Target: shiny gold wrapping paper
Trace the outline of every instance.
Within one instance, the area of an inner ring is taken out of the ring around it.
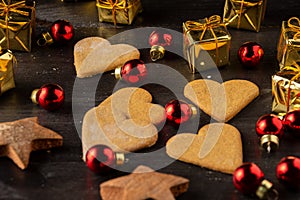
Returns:
[[[262,22],[264,18],[266,7],[266,0],[225,0],[225,3],[223,17],[223,21],[226,25],[234,28],[254,31],[259,32],[261,25]]]
[[[215,68],[215,66],[220,67],[229,64],[229,55],[231,40],[231,36],[226,27],[221,21],[220,17],[215,15],[209,18],[202,19],[195,21],[188,21],[183,23],[184,43],[183,47],[184,49],[184,54],[189,63],[190,70],[193,74],[197,71],[202,71],[210,69]],[[209,55],[211,59],[207,59]]]
[[[283,115],[287,113],[288,104],[289,104],[289,111],[295,110],[296,109],[300,109],[300,80],[291,81],[291,79],[298,73],[294,72],[281,71],[281,72],[276,73],[278,74],[272,76],[272,94],[273,98],[272,107],[272,111],[278,114],[279,114]],[[287,102],[288,100],[288,96],[289,88],[290,86],[290,98],[289,103]]]
[[[8,90],[13,88],[15,87],[14,76],[13,68],[14,62],[14,56],[9,52],[7,52],[0,56],[0,95]]]
[[[96,0],[96,5],[98,9],[99,21],[102,22],[111,22],[115,24],[126,24],[130,25],[131,24],[138,13],[142,12],[142,5],[140,0]]]
[[[6,49],[22,51],[31,52],[31,47],[32,37],[35,27],[35,5],[31,6],[25,4],[25,1],[12,1],[8,3],[3,0],[0,3],[0,44],[2,49]]]
[[[282,69],[286,66],[290,66],[296,62],[300,62],[300,21],[297,17],[292,17],[287,21],[283,21],[282,24],[281,32],[277,50],[277,59],[279,63],[280,67],[280,69]]]

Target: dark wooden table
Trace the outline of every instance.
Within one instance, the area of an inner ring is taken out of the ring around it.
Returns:
[[[111,24],[99,23],[94,1],[70,3],[62,2],[58,0],[49,1],[39,0],[37,4],[37,34],[48,29],[53,22],[58,19],[68,19],[75,27],[75,39],[69,44],[61,46],[39,47],[33,43],[33,49],[31,53],[14,52],[18,62],[15,73],[16,88],[3,94],[0,98],[0,122],[11,121],[26,117],[37,116],[41,124],[60,133],[65,138],[63,147],[47,151],[32,152],[28,169],[23,171],[18,168],[7,158],[0,158],[0,199],[52,199],[99,199],[99,184],[106,180],[127,174],[123,172],[116,172],[102,176],[96,175],[87,168],[82,160],[80,129],[82,114],[72,109],[72,105],[82,105],[83,111],[97,105],[110,95],[117,82],[109,73],[98,76],[84,80],[87,84],[98,83],[97,90],[90,97],[96,101],[91,101],[85,93],[91,92],[74,86],[76,75],[73,64],[73,46],[78,40],[90,36],[98,36],[109,38],[126,30],[148,27],[162,27],[181,32],[181,23],[186,20],[202,18],[217,14],[222,15],[224,0],[201,0],[197,1],[185,0],[178,1],[142,0],[144,11],[135,21],[132,26],[119,26],[115,27]],[[279,68],[276,59],[276,48],[282,20],[287,20],[294,15],[299,17],[300,5],[299,1],[293,0],[274,0],[268,2],[265,20],[260,33],[229,29],[232,35],[231,58],[231,65],[219,70],[224,81],[232,79],[245,79],[255,82],[260,88],[260,96],[233,119],[229,122],[240,130],[242,137],[244,158],[244,162],[254,162],[259,165],[264,172],[267,179],[273,182],[280,194],[281,199],[300,199],[300,193],[289,191],[278,183],[275,174],[276,165],[282,157],[289,155],[300,156],[300,141],[287,134],[281,141],[280,149],[276,153],[268,154],[260,149],[254,127],[257,119],[262,115],[271,112],[271,76]],[[177,161],[175,161],[157,171],[183,176],[191,180],[188,192],[182,195],[177,199],[252,199],[237,192],[232,183],[232,176],[212,171]],[[66,99],[63,108],[55,112],[48,112],[30,102],[30,95],[32,90],[41,86],[46,83],[58,83],[65,89]],[[149,157],[146,152],[163,147],[167,139],[178,131],[172,124],[166,123],[160,132],[159,142],[151,149],[131,157],[128,165],[123,168],[129,171],[139,164],[145,163],[153,168],[171,160],[165,154]],[[263,61],[256,69],[246,69],[242,67],[236,56],[238,48],[246,41],[255,41],[261,44],[266,52]],[[200,78],[199,74],[189,74],[187,62],[178,55],[170,53],[158,63],[166,65],[176,70],[188,81]],[[175,96],[166,88],[153,83],[142,86],[154,96],[154,102],[164,105]],[[161,78],[176,83],[180,91],[184,85],[177,78],[167,75]],[[138,35],[128,35],[131,39],[136,37],[147,44],[147,32],[151,29],[146,29],[145,33]],[[148,53],[149,49],[141,49],[141,57],[146,63],[150,62]],[[210,118],[201,112],[201,119],[199,127],[210,122]],[[127,41],[126,36],[122,35],[116,40]],[[189,127],[183,126],[182,130],[189,131]],[[176,43],[181,44],[180,38]],[[74,96],[73,89],[77,92]]]

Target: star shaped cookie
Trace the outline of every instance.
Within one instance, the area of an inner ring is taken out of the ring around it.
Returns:
[[[159,173],[154,171],[150,168],[145,166],[138,166],[133,172],[132,174],[125,176],[113,179],[105,182],[100,185],[100,193],[103,200],[140,200],[144,199],[167,200],[175,200],[175,197],[187,191],[189,183],[189,180],[185,178],[168,174]]]
[[[10,158],[19,168],[24,169],[28,166],[31,151],[33,151],[52,148],[62,146],[63,137],[51,130],[39,125],[37,117],[33,117],[31,118],[26,118],[11,122],[6,122],[0,123],[0,156],[6,156]]]

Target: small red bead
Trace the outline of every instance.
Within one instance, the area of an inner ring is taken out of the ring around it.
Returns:
[[[124,81],[131,83],[136,83],[142,81],[146,78],[147,74],[147,70],[146,66],[143,61],[136,59],[132,60],[131,60],[125,63],[121,69],[121,76]]]
[[[262,46],[255,42],[246,42],[239,48],[238,53],[238,57],[240,61],[242,64],[243,65],[247,67],[255,67],[259,64],[263,57],[264,53]]]
[[[282,159],[281,160],[278,164],[276,170],[276,175],[279,181],[284,184],[284,185],[293,189],[300,189],[300,158],[298,158],[293,156],[289,156]]]
[[[300,137],[300,110],[293,110],[295,111],[291,111],[286,114],[283,121],[285,127],[287,131],[292,133],[296,136]]]
[[[112,150],[112,149],[105,145],[100,145],[100,144],[92,147],[87,151],[86,156],[86,164],[90,170],[96,173],[103,173],[107,172],[111,170],[115,163],[115,154]]]
[[[150,46],[156,45],[164,47],[170,46],[172,43],[173,38],[171,34],[170,33],[156,30],[157,31],[153,31],[150,35],[149,38],[149,42]]]
[[[241,166],[237,168],[234,172],[233,177],[233,182],[235,187],[241,192],[245,194],[255,194],[262,181],[264,180],[264,174],[261,170],[256,164],[252,163],[246,163]]]
[[[55,42],[62,43],[66,42],[72,39],[74,35],[74,29],[71,23],[65,20],[58,20],[54,22],[51,27],[51,34]]]
[[[192,110],[190,105],[183,101],[179,100],[171,100],[170,102],[166,104],[165,109],[167,119],[171,121],[177,123],[175,124],[180,124],[185,122],[189,120],[193,114]]]
[[[275,115],[273,114],[269,114],[261,116],[256,123],[256,132],[259,137],[261,137],[264,135],[275,135],[279,137],[281,137],[282,136],[284,132],[282,120]]]
[[[61,107],[64,101],[65,96],[64,95],[64,90],[59,85],[55,84],[45,84],[47,85],[43,85],[38,91],[36,95],[36,100],[40,106],[47,110],[52,111],[57,109]]]

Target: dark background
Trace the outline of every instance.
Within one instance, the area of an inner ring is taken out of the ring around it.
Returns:
[[[116,172],[100,176],[93,173],[87,168],[82,160],[81,143],[78,133],[80,133],[80,121],[75,120],[79,125],[78,131],[75,127],[74,119],[80,119],[81,115],[72,114],[72,102],[77,105],[81,104],[84,111],[92,107],[85,102],[89,101],[87,97],[81,96],[88,88],[83,88],[79,96],[72,96],[73,87],[76,76],[73,64],[73,46],[78,40],[90,36],[99,36],[107,38],[123,31],[139,27],[162,27],[171,29],[181,32],[181,23],[187,20],[203,18],[216,14],[223,15],[224,0],[200,0],[196,1],[186,0],[178,1],[142,0],[144,11],[134,22],[132,26],[119,26],[115,27],[111,24],[99,23],[94,1],[84,2],[68,2],[39,0],[37,4],[37,12],[36,35],[47,30],[56,19],[68,19],[75,27],[75,39],[69,44],[61,46],[39,47],[33,43],[32,53],[14,52],[18,62],[15,71],[16,88],[5,93],[0,98],[0,122],[11,121],[26,117],[37,116],[42,125],[58,132],[65,138],[63,147],[47,151],[32,152],[28,169],[23,171],[18,168],[7,158],[0,158],[0,199],[99,199],[99,184],[105,180],[127,174],[122,172]],[[293,16],[299,17],[300,5],[299,1],[293,0],[274,0],[268,2],[264,24],[259,33],[229,29],[232,36],[231,57],[230,65],[220,70],[223,80],[237,79],[247,79],[257,84],[260,88],[260,96],[229,122],[240,130],[243,144],[244,161],[257,163],[264,172],[266,178],[273,182],[280,194],[281,199],[300,199],[300,193],[288,190],[279,184],[275,175],[276,166],[282,157],[289,155],[300,156],[300,139],[296,139],[287,133],[282,139],[280,148],[276,153],[268,154],[260,149],[254,127],[257,119],[262,115],[271,112],[271,77],[278,69],[278,64],[276,60],[276,49],[282,20],[287,20]],[[232,183],[232,176],[209,170],[177,161],[157,171],[186,177],[191,180],[188,192],[182,195],[177,199],[252,199],[237,192]],[[46,83],[58,83],[65,89],[66,97],[63,108],[55,112],[48,112],[30,102],[30,95],[32,90],[41,86]],[[254,41],[259,43],[263,46],[265,53],[263,61],[256,69],[245,69],[239,62],[236,55],[238,49],[245,41]],[[159,63],[167,65],[178,71],[189,81],[200,78],[199,74],[189,74],[187,62],[175,54],[169,53]],[[93,105],[97,105],[110,95],[117,81],[107,72],[100,79]],[[153,84],[142,86],[153,95],[154,102],[163,106],[175,96],[167,88]],[[130,170],[147,160],[153,161],[149,165],[154,167],[170,159],[164,154],[149,159],[144,153],[133,156],[128,155],[130,161],[123,169]],[[163,147],[168,138],[176,133],[176,127],[167,122],[160,133],[159,142],[154,147],[143,152],[151,151]],[[141,57],[146,63],[150,61],[148,53],[149,49],[141,49]],[[199,127],[210,122],[209,117],[202,113]],[[177,79],[166,74],[165,78],[183,87]],[[88,84],[98,80],[100,75],[83,80]],[[134,34],[129,37],[137,37],[147,43],[147,31],[142,37]],[[182,130],[189,131],[189,125],[184,125]],[[127,38],[119,38],[125,42]],[[182,41],[176,41],[179,45]]]

